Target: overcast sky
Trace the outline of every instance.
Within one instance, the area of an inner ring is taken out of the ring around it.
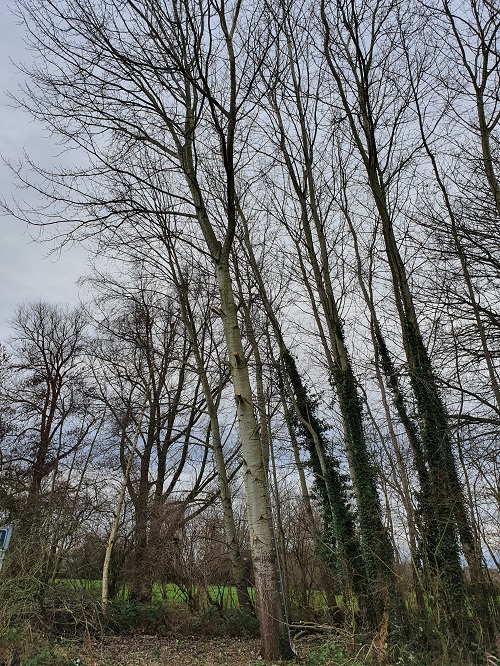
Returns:
[[[44,300],[74,304],[78,302],[77,280],[86,270],[86,255],[82,248],[65,250],[58,256],[47,257],[50,247],[35,240],[38,232],[10,216],[1,216],[0,221],[0,340],[5,340],[9,333],[8,320],[18,305],[29,300]],[[23,33],[8,9],[4,0],[0,0],[0,151],[3,158],[16,163],[25,149],[36,161],[57,160],[58,145],[44,137],[44,129],[33,122],[26,113],[12,107],[6,93],[18,89],[21,76],[11,61],[28,63],[31,57],[23,42]],[[27,193],[16,190],[13,176],[2,161],[0,165],[0,198],[10,200],[14,197],[27,197]],[[36,199],[31,195],[30,201],[36,203]]]

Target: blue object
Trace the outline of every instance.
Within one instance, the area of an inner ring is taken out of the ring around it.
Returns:
[[[12,525],[8,525],[0,529],[0,550],[6,551],[9,544],[10,538],[12,531]]]

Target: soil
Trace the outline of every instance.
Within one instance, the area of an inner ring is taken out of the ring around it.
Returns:
[[[254,639],[215,638],[211,639],[181,638],[177,639],[149,636],[138,637],[109,637],[74,647],[75,657],[71,663],[77,666],[125,666],[258,666],[259,662],[259,641]]]
[[[264,663],[259,656],[260,640],[252,638],[198,638],[194,637],[170,638],[142,635],[144,636],[110,636],[95,640],[65,646],[65,654],[73,656],[67,663],[73,666],[263,666]],[[323,644],[324,637],[308,636],[295,643],[299,659],[293,662],[279,662],[267,666],[290,666],[301,663],[313,651]]]

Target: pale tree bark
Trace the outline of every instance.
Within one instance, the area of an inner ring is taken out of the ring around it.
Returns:
[[[248,368],[243,349],[229,270],[219,266],[216,270],[221,302],[220,314],[224,327],[236,405],[242,449],[245,492],[250,535],[250,543],[255,576],[257,613],[260,621],[263,658],[273,659],[279,656],[291,656],[288,633],[285,623],[278,582],[265,469],[261,452],[258,425],[255,417],[253,399],[249,378]]]
[[[229,265],[236,224],[235,187],[240,125],[251,118],[250,97],[263,55],[270,47],[271,35],[251,29],[266,10],[246,9],[240,0],[219,5],[212,3],[193,6],[188,1],[154,2],[64,0],[60,3],[18,1],[35,42],[52,66],[37,70],[33,75],[39,90],[32,108],[34,115],[46,121],[69,142],[75,140],[88,151],[100,179],[102,197],[96,198],[94,185],[82,196],[93,224],[73,226],[75,236],[91,236],[91,229],[108,232],[123,249],[137,241],[145,242],[140,224],[147,216],[150,240],[174,233],[176,220],[183,217],[196,228],[194,244],[212,259],[220,300],[220,307],[233,383],[242,452],[251,545],[257,590],[257,609],[262,635],[262,657],[270,660],[293,655],[281,608],[264,471],[247,365],[244,355]],[[148,207],[137,205],[136,190],[140,194],[149,191],[169,195],[169,206],[161,210],[150,198]],[[108,215],[121,221],[115,228]],[[111,140],[95,141],[95,137],[104,135]],[[78,176],[82,180],[90,174],[87,169]],[[105,186],[113,182],[113,195]],[[124,153],[132,159],[123,165]]]
[[[262,338],[262,332],[258,337],[252,314],[252,298],[250,294],[246,296],[244,292],[243,276],[240,269],[238,258],[233,256],[233,267],[239,298],[239,306],[243,313],[244,330],[252,351],[256,399],[256,405],[262,456],[269,499],[273,496],[274,503],[271,507],[274,543],[276,551],[277,565],[277,573],[279,578],[284,610],[287,623],[289,623],[290,613],[286,567],[286,553],[285,542],[281,511],[274,447],[271,430],[271,420],[268,408],[264,383],[264,365],[259,343]]]
[[[282,501],[280,494],[280,485],[278,477],[278,467],[277,467],[275,446],[272,437],[269,418],[269,433],[268,437],[270,444],[269,450],[270,452],[271,474],[268,483],[272,488],[269,493],[273,495],[274,506],[271,508],[274,512],[274,535],[275,547],[277,552],[278,570],[286,620],[289,625],[292,620],[290,605],[290,585],[287,566],[287,554],[285,530],[283,518]]]
[[[244,330],[249,343],[253,358],[255,383],[256,401],[262,454],[266,475],[269,475],[271,450],[269,421],[266,406],[266,399],[264,387],[264,377],[262,356],[260,350],[254,323],[252,319],[252,311],[251,304],[246,300],[242,282],[243,278],[238,263],[238,258],[234,257],[233,263],[236,285],[238,289],[239,303],[243,314]]]
[[[265,466],[262,454],[258,423],[255,417],[253,399],[247,362],[244,351],[229,262],[236,230],[235,145],[235,135],[238,118],[238,83],[236,77],[236,61],[232,39],[236,28],[240,4],[238,3],[230,25],[226,23],[227,18],[222,8],[219,14],[224,35],[229,67],[228,100],[226,109],[227,127],[225,131],[217,124],[225,177],[225,189],[226,227],[222,242],[218,240],[214,227],[211,223],[198,180],[195,158],[194,131],[195,116],[189,108],[186,117],[185,142],[182,148],[181,164],[190,190],[199,225],[214,266],[221,307],[216,308],[223,325],[236,406],[243,461],[243,471],[252,560],[254,569],[256,593],[256,608],[260,626],[262,653],[263,659],[290,658],[293,654],[285,619],[276,567],[277,563],[274,544]]]

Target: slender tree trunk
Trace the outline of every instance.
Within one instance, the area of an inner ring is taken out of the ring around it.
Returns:
[[[463,17],[453,9],[448,0],[443,0],[442,5],[453,34],[461,63],[473,89],[477,116],[477,125],[481,146],[481,155],[484,173],[495,204],[496,211],[500,216],[500,186],[495,169],[495,160],[492,149],[492,135],[500,120],[497,107],[498,97],[494,97],[495,93],[488,95],[488,83],[493,88],[498,86],[498,7],[493,3],[485,2],[486,14],[484,17],[482,4],[471,0],[472,15],[467,16],[467,6]],[[491,102],[489,122],[487,115],[487,102]],[[461,33],[459,28],[466,25],[468,29]],[[471,42],[467,40],[472,37]]]
[[[327,456],[327,443],[324,436],[325,427],[320,424],[316,416],[317,408],[309,397],[293,357],[287,348],[280,325],[267,294],[266,286],[256,261],[249,235],[249,230],[243,211],[239,210],[240,216],[244,228],[243,241],[245,245],[249,262],[258,285],[260,298],[272,327],[279,348],[281,363],[280,373],[287,397],[291,403],[295,417],[298,421],[310,458],[310,463],[323,504],[325,528],[325,538],[327,547],[331,549],[330,559],[334,561],[339,573],[344,599],[350,599],[353,591],[359,596],[360,607],[364,608],[367,589],[366,573],[362,559],[361,548],[356,535],[354,520],[347,503],[347,491],[338,469],[338,463],[331,456]]]
[[[250,535],[250,545],[255,576],[256,592],[256,607],[261,629],[262,652],[264,659],[292,658],[293,654],[281,602],[277,572],[264,463],[262,459],[258,426],[255,416],[247,363],[244,354],[229,268],[219,265],[215,268],[221,302],[220,315],[223,323],[233,384],[243,459],[243,470],[246,501]]]
[[[301,154],[300,167],[294,161],[288,147],[287,128],[274,92],[270,91],[268,97],[273,109],[281,154],[293,187],[293,194],[300,206],[300,226],[303,243],[296,242],[299,262],[323,343],[331,377],[338,399],[342,418],[345,446],[356,498],[363,556],[369,593],[368,602],[371,607],[370,617],[381,627],[385,624],[386,611],[389,607],[389,599],[395,587],[394,573],[392,569],[393,553],[383,522],[375,475],[366,444],[363,422],[363,411],[350,358],[345,342],[343,326],[331,280],[331,270],[324,223],[321,215],[314,175],[314,141],[310,138],[313,133],[307,122],[299,76],[292,47],[293,42],[292,27],[284,19],[284,29],[288,48],[289,86],[293,90],[297,125],[297,140]],[[304,250],[312,270],[315,285],[319,298],[320,307],[308,284],[310,279],[301,255]],[[318,307],[322,310],[326,330],[322,332]]]
[[[380,391],[390,437],[396,457],[400,477],[403,489],[402,497],[407,515],[410,552],[417,602],[422,610],[425,606],[421,577],[418,570],[418,559],[422,561],[424,572],[429,583],[428,557],[422,541],[420,559],[418,555],[417,540],[418,532],[422,533],[423,529],[430,528],[430,511],[428,506],[429,496],[429,479],[418,431],[408,413],[406,402],[400,387],[400,381],[382,331],[374,306],[371,278],[367,287],[363,278],[362,262],[357,235],[347,204],[347,200],[343,197],[341,205],[344,216],[347,221],[352,236],[356,260],[356,271],[363,298],[370,314],[370,332],[375,355],[375,372]],[[412,451],[415,467],[422,491],[419,510],[416,514],[412,505],[408,475],[394,427],[384,382],[383,374],[390,390],[394,407],[403,426]]]
[[[396,240],[387,198],[387,189],[383,171],[380,167],[374,118],[371,110],[370,64],[359,42],[358,26],[343,13],[340,30],[344,29],[353,41],[357,51],[357,60],[347,60],[357,84],[358,98],[354,104],[349,101],[344,84],[344,77],[331,50],[331,27],[325,11],[325,1],[321,1],[321,10],[324,29],[324,53],[329,70],[336,84],[351,131],[352,138],[363,162],[369,186],[380,218],[386,254],[389,267],[412,389],[415,397],[419,419],[421,441],[429,476],[428,504],[431,512],[431,524],[425,536],[436,535],[426,546],[436,574],[435,580],[441,603],[446,607],[445,620],[452,634],[462,639],[467,613],[467,597],[458,544],[458,529],[468,532],[468,521],[452,448],[446,410],[438,390],[437,381],[420,329],[406,272]]]
[[[109,589],[109,573],[112,553],[118,529],[122,509],[131,469],[140,434],[143,419],[147,404],[147,394],[146,392],[140,415],[137,424],[131,449],[127,460],[122,483],[114,513],[113,519],[104,559],[102,577],[102,587],[101,606],[104,613],[107,613]]]
[[[190,304],[187,285],[181,282],[180,273],[176,265],[175,256],[170,252],[172,270],[178,288],[181,316],[187,332],[190,338],[196,365],[200,377],[207,410],[210,422],[212,448],[217,472],[223,516],[225,541],[231,564],[232,575],[236,589],[239,607],[249,613],[253,613],[253,607],[248,590],[249,581],[245,578],[245,569],[238,541],[231,494],[224,455],[217,408],[208,379],[194,323],[194,319]]]
[[[469,567],[472,586],[476,602],[476,610],[482,629],[486,634],[491,646],[494,641],[494,629],[488,599],[491,594],[482,554],[480,540],[474,527],[472,508],[467,511],[464,495],[457,475],[452,475],[451,483],[455,494],[459,495],[464,500],[455,504],[455,517],[462,546]],[[500,407],[500,389],[487,340],[486,331],[481,318],[479,306],[474,289],[466,255],[460,238],[459,227],[448,191],[439,169],[438,163],[425,134],[423,118],[415,87],[412,88],[418,114],[419,126],[423,144],[431,163],[438,186],[442,194],[445,207],[449,218],[451,234],[466,286],[470,304],[473,312],[496,403],[497,412]],[[489,146],[484,117],[479,110],[482,141]],[[488,178],[494,181],[490,185],[494,194],[496,180],[493,172]],[[484,156],[486,169],[492,154]],[[460,458],[460,444],[458,440],[458,450]]]
[[[215,268],[215,276],[220,299],[219,314],[222,320],[235,399],[243,462],[242,462],[252,558],[255,578],[257,614],[260,628],[262,656],[266,661],[293,657],[293,652],[281,602],[279,582],[276,572],[276,555],[272,537],[272,527],[265,473],[247,363],[245,358],[228,260],[233,247],[236,229],[235,132],[239,115],[237,69],[232,40],[238,17],[238,11],[232,16],[230,29],[227,24],[222,4],[219,14],[228,60],[227,103],[223,128],[214,115],[221,152],[221,167],[225,175],[224,192],[225,216],[225,231],[222,242],[218,238],[204,201],[203,189],[198,182],[194,140],[197,116],[193,100],[199,95],[186,81],[186,111],[183,144],[180,148],[180,160],[196,213],[199,226]],[[208,104],[215,100],[208,90]]]

